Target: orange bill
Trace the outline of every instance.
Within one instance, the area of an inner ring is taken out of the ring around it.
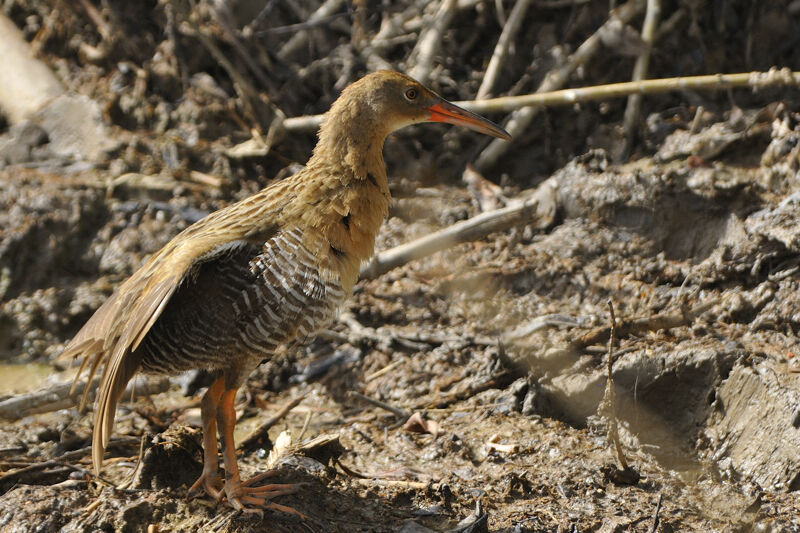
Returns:
[[[510,140],[511,136],[501,127],[489,120],[455,105],[445,100],[440,100],[439,102],[427,108],[431,115],[429,121],[448,123],[469,128],[481,133],[496,137],[505,140]]]

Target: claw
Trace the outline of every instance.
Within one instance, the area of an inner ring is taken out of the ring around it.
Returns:
[[[224,495],[223,490],[223,485],[217,472],[211,473],[204,471],[198,479],[193,484],[189,489],[187,493],[187,497],[192,496],[195,492],[199,492],[201,488],[216,501],[220,501]]]
[[[275,473],[271,471],[256,476],[244,482],[232,479],[227,479],[224,485],[224,495],[231,506],[242,512],[252,513],[263,515],[263,510],[267,509],[294,515],[306,521],[305,515],[290,507],[270,502],[270,500],[276,497],[296,492],[307,483],[287,484],[270,484],[254,487],[253,484],[268,477],[272,477]]]

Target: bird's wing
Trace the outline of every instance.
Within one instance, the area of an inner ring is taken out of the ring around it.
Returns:
[[[90,384],[100,365],[104,363],[97,399],[93,437],[93,460],[95,471],[99,472],[104,450],[108,444],[117,403],[128,382],[138,370],[140,361],[133,353],[159,316],[180,284],[196,265],[213,258],[217,253],[224,253],[232,242],[244,240],[251,242],[261,241],[276,231],[276,227],[244,223],[220,225],[220,219],[224,217],[235,220],[244,218],[231,215],[234,209],[244,204],[234,204],[231,209],[219,211],[183,231],[155,254],[119,288],[95,313],[66,347],[59,357],[64,359],[84,356],[75,381],[88,365],[89,371],[80,407],[85,405]]]

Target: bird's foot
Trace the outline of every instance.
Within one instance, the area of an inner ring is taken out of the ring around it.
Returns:
[[[212,471],[207,471],[205,469],[201,475],[188,490],[187,495],[188,497],[202,488],[210,496],[217,501],[220,501],[225,494],[223,485],[219,476],[216,470]]]
[[[300,483],[294,484],[272,484],[252,486],[260,481],[275,474],[271,471],[253,477],[243,482],[238,480],[227,479],[224,488],[225,495],[230,505],[241,512],[257,514],[263,517],[263,510],[267,509],[294,515],[305,521],[307,516],[290,507],[271,502],[272,498],[297,492],[304,484]]]

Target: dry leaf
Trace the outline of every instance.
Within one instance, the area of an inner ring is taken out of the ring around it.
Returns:
[[[436,438],[441,431],[440,425],[435,420],[424,419],[419,412],[416,412],[409,417],[404,426],[404,430],[420,433],[428,433],[432,435]]]

